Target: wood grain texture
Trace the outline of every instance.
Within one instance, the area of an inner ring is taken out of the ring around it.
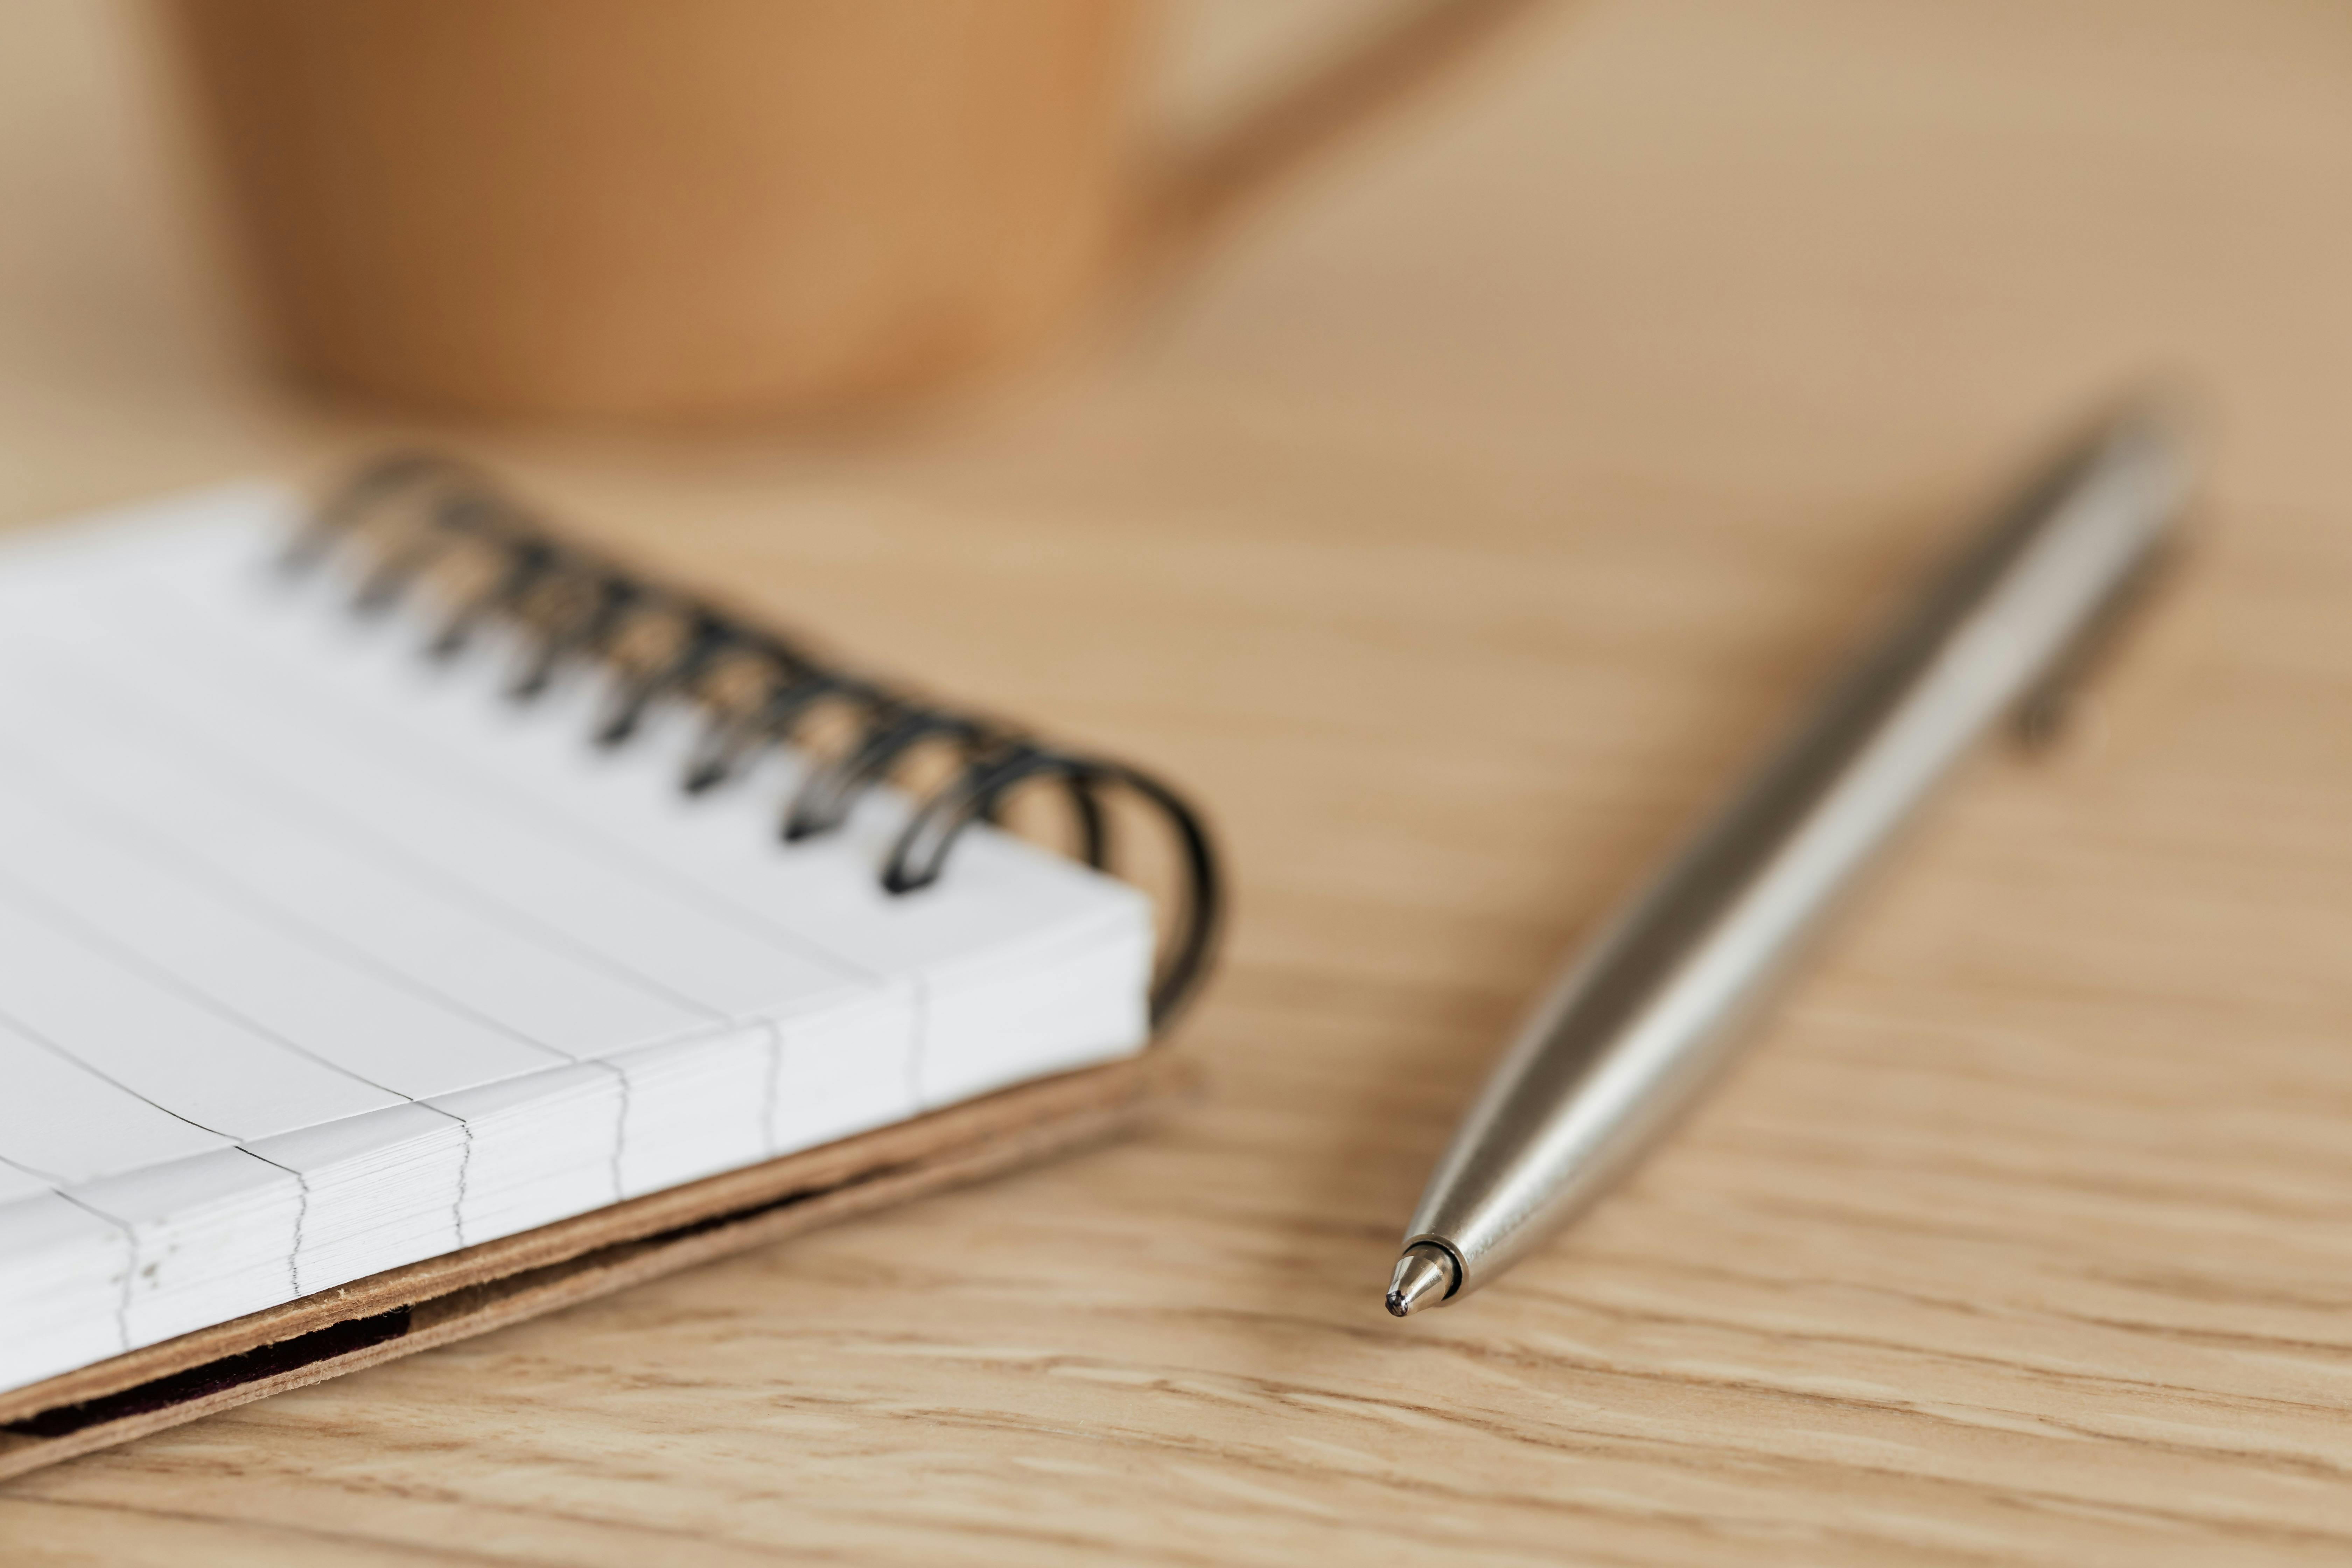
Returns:
[[[866,437],[468,436],[544,499],[680,571],[709,574],[830,639],[1162,766],[1213,803],[1240,875],[1230,963],[1185,1034],[1213,1076],[1211,1103],[1150,1139],[819,1235],[62,1466],[0,1489],[0,1539],[20,1563],[2326,1563],[2352,1554],[2352,479],[2342,458],[2352,403],[2352,30],[2335,8],[2289,0],[1602,3],[1558,14],[1268,217],[1174,300],[986,404]],[[1989,756],[1873,891],[1743,1068],[1664,1155],[1569,1237],[1464,1308],[1392,1324],[1376,1297],[1418,1184],[1519,1002],[2021,455],[2094,396],[2153,363],[2202,374],[2228,430],[2199,557],[2107,679],[2087,729],[2045,762]],[[289,403],[243,370],[110,12],[47,0],[0,73],[0,515],[19,520],[261,467],[319,467],[402,431]]]

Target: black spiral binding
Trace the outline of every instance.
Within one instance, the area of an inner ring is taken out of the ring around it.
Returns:
[[[883,887],[907,895],[938,881],[962,831],[976,820],[994,820],[1013,792],[1040,783],[1057,785],[1074,816],[1082,858],[1108,869],[1113,852],[1105,792],[1123,789],[1155,809],[1171,833],[1185,870],[1184,895],[1164,938],[1150,1001],[1154,1030],[1171,1022],[1204,979],[1220,930],[1223,892],[1216,854],[1201,817],[1179,794],[1154,777],[1122,763],[1049,746],[1018,727],[931,704],[898,686],[847,671],[700,596],[656,583],[552,534],[468,464],[441,454],[399,452],[369,464],[315,511],[283,557],[289,573],[302,574],[364,546],[354,610],[381,614],[429,579],[453,598],[427,654],[450,658],[493,622],[525,629],[527,652],[507,693],[518,701],[536,699],[567,664],[592,663],[605,668],[610,687],[593,740],[604,747],[626,742],[656,703],[684,700],[703,709],[704,725],[686,761],[680,788],[698,795],[736,777],[766,749],[786,743],[820,708],[846,710],[854,740],[807,774],[782,811],[780,834],[793,841],[839,828],[862,797],[919,748],[946,746],[958,763],[950,780],[919,801],[880,870]]]

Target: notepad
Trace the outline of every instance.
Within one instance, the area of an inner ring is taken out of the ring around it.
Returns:
[[[418,562],[348,550],[299,573],[282,564],[312,513],[290,492],[263,485],[219,490],[19,537],[0,546],[0,1389],[11,1388],[398,1268],[1142,1049],[1153,1029],[1153,903],[1127,882],[989,826],[991,790],[1031,775],[1089,778],[1014,732],[939,720],[896,694],[857,685],[866,730],[830,758],[745,715],[792,707],[807,661],[735,629],[670,654],[662,681],[620,656],[625,613],[559,634],[510,582],[501,603],[451,603]],[[867,763],[916,719],[961,743],[965,799],[908,833],[928,805]],[[707,644],[771,658],[768,688],[724,710]],[[547,588],[550,546],[511,528],[496,541],[526,588]],[[681,789],[681,766],[716,747],[731,763],[718,787]],[[814,798],[839,819],[787,838],[779,811]],[[946,835],[953,852],[919,886],[896,870]],[[404,571],[416,579],[368,616],[351,610]],[[625,744],[594,743],[626,707]],[[468,527],[445,495],[437,524]]]

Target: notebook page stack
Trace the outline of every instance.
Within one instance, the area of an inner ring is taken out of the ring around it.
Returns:
[[[982,826],[969,830],[938,883],[894,896],[876,875],[909,808],[887,790],[865,795],[839,832],[784,844],[775,811],[807,762],[781,748],[728,787],[689,797],[677,787],[694,715],[656,708],[630,745],[604,751],[583,740],[607,692],[589,668],[529,705],[495,695],[515,652],[487,636],[451,660],[420,659],[421,619],[353,620],[335,593],[270,569],[299,509],[287,494],[256,488],[214,494],[0,546],[0,1389],[21,1384],[362,1277],[894,1121],[1014,1083],[1133,1053],[1146,1044],[1153,934],[1150,901],[1131,887]]]

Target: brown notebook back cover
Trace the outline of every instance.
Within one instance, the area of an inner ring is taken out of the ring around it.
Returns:
[[[1143,1056],[1024,1085],[835,1143],[705,1179],[358,1280],[0,1394],[0,1479],[236,1405],[499,1328],[862,1213],[1016,1168],[1130,1131],[1166,1110],[1197,1082],[1190,1064],[1155,1048]]]

